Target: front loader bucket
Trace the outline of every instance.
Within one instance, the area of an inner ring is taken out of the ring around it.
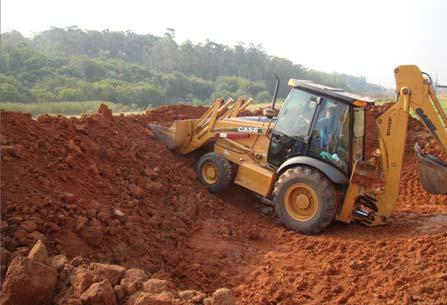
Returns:
[[[418,158],[419,162],[419,175],[421,184],[426,191],[432,194],[447,194],[447,163],[437,158],[432,155],[423,153],[420,148],[418,144],[415,144],[414,148]]]
[[[150,124],[150,129],[154,132],[155,136],[167,146],[167,148],[172,150],[180,148],[188,143],[191,139],[191,124],[193,120],[178,120],[173,123],[171,127],[166,127],[154,124]]]

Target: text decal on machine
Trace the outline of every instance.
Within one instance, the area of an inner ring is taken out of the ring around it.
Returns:
[[[257,127],[238,127],[237,130],[238,132],[245,133],[262,133],[262,129]]]

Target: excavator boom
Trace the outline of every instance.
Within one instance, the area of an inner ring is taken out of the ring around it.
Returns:
[[[424,78],[423,74],[416,65],[404,65],[395,69],[397,101],[393,106],[376,118],[379,134],[380,156],[380,166],[377,168],[365,162],[358,162],[352,174],[350,183],[341,209],[337,216],[338,221],[350,222],[351,218],[368,225],[378,225],[387,223],[398,197],[408,129],[408,122],[411,109],[440,145],[443,151],[447,152],[447,121],[445,112],[441,106],[428,79]],[[434,156],[426,154],[416,145],[415,149],[419,161],[420,181],[425,190],[434,194],[447,194],[447,164]],[[383,175],[384,185],[382,190],[372,189],[371,174],[376,173],[380,169]]]
[[[423,124],[440,146],[443,152],[447,152],[447,116],[436,95],[432,86],[430,79],[424,78],[423,74],[417,66],[410,65],[402,66],[395,69],[396,81],[396,88],[399,93],[399,98],[403,98],[403,105],[404,111],[409,107]],[[447,194],[447,164],[434,156],[423,153],[416,143],[415,151],[419,161],[420,180],[422,185],[427,192],[434,194]]]
[[[408,95],[407,99],[409,100],[411,108],[430,133],[441,147],[443,152],[447,152],[447,116],[435,93],[431,83],[429,79],[423,77],[421,71],[415,66],[403,66],[396,69],[396,80],[398,88]],[[447,194],[447,163],[431,155],[423,153],[419,146],[415,144],[415,151],[419,161],[419,175],[421,184],[426,191],[433,194]],[[419,73],[420,77],[411,77]]]

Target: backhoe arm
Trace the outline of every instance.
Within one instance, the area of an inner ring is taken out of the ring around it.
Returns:
[[[337,219],[348,223],[353,218],[368,225],[377,225],[387,223],[398,197],[408,129],[408,122],[411,108],[446,153],[447,148],[447,122],[446,115],[434,93],[431,83],[425,78],[417,66],[411,65],[406,65],[395,68],[397,102],[391,107],[375,119],[378,127],[381,162],[380,168],[383,174],[384,182],[383,190],[372,190],[370,177],[372,172],[378,169],[364,162],[358,162],[353,172],[344,202]],[[427,156],[417,150],[421,168],[421,182],[425,189],[431,193],[442,194],[447,193],[447,164],[431,156]],[[423,164],[428,164],[424,168]]]
[[[406,107],[406,103],[412,109],[427,129],[441,146],[444,152],[447,152],[447,116],[434,92],[432,85],[429,80],[424,78],[422,73],[417,66],[411,65],[406,66],[401,66],[395,69],[397,92],[400,93],[399,98],[404,98],[404,103],[403,107]]]

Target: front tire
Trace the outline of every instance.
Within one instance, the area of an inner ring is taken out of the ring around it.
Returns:
[[[279,177],[275,185],[273,195],[273,201],[277,210],[281,223],[287,228],[306,234],[315,234],[324,230],[334,219],[337,209],[337,204],[335,188],[334,184],[324,175],[316,169],[305,166],[300,166],[288,169]]]
[[[233,178],[233,173],[234,171],[231,162],[222,155],[212,152],[204,155],[199,159],[196,165],[196,172],[197,176],[201,183],[205,185],[210,192],[216,192],[226,188],[231,182]]]

